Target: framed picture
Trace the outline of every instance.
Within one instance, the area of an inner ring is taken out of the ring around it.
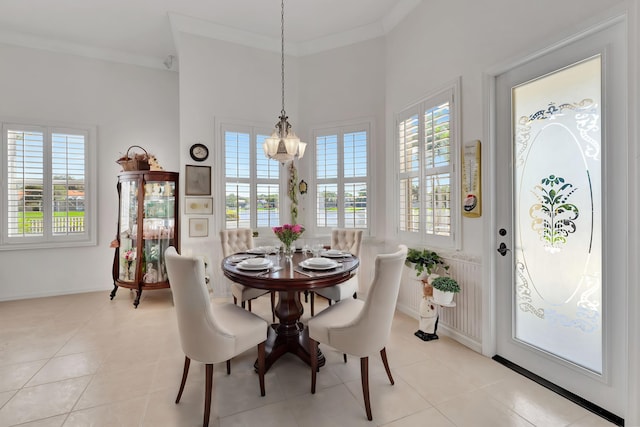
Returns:
[[[211,195],[211,166],[204,166],[186,165],[185,190],[185,195]]]
[[[208,218],[189,218],[189,237],[208,237]]]
[[[213,197],[206,197],[202,198],[198,197],[186,197],[185,200],[185,214],[213,214]]]
[[[462,199],[463,215],[467,217],[481,217],[481,142],[477,140],[463,144],[462,161],[462,183],[461,187],[462,191]]]

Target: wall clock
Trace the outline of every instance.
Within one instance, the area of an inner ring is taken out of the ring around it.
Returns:
[[[191,158],[195,161],[201,162],[207,159],[209,154],[209,150],[208,149],[205,145],[200,143],[195,143],[197,144],[193,144],[190,148],[190,154]]]

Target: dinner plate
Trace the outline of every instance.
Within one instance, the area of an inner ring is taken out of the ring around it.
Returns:
[[[334,263],[334,261],[330,259],[321,257],[315,257],[307,259],[305,261],[308,265],[323,266],[329,265]]]
[[[351,255],[350,253],[341,251],[339,250],[328,250],[321,252],[322,257],[337,258],[346,257]]]
[[[233,255],[228,258],[229,262],[234,263],[238,263],[247,259],[251,257],[248,255]]]
[[[258,248],[253,248],[246,251],[247,253],[252,254],[265,254],[266,252],[264,248],[262,247],[256,247]]]
[[[327,259],[328,262],[322,264],[318,264],[310,263],[309,261],[313,259],[312,257],[311,259],[303,261],[299,263],[300,266],[306,269],[317,270],[327,270],[332,269],[340,265],[336,262],[332,260]]]
[[[269,268],[273,265],[272,262],[264,258],[251,258],[243,261],[239,263],[236,267],[240,269],[249,270],[263,270]]]

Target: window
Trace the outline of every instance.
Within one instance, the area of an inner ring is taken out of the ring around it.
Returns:
[[[251,128],[247,130],[240,130],[223,129],[225,170],[225,229],[247,228],[256,229],[272,227],[280,224],[280,186],[279,175],[281,167],[278,162],[265,157],[262,146],[265,138],[269,136],[265,133],[260,133]]]
[[[457,207],[456,191],[458,184],[455,172],[457,142],[456,137],[456,110],[454,106],[454,94],[457,87],[453,87],[437,95],[431,97],[399,114],[397,122],[399,191],[398,196],[399,233],[412,241],[443,246],[453,246],[455,234]]]
[[[320,229],[327,228],[348,228],[369,229],[369,206],[368,191],[370,187],[368,170],[369,124],[363,126],[315,131],[316,161],[316,227]]]
[[[3,181],[7,184],[2,186],[3,202],[2,218],[3,226],[1,249],[15,248],[73,246],[95,244],[95,201],[94,181],[95,161],[90,159],[95,132],[92,128],[75,129],[17,123],[2,123]]]

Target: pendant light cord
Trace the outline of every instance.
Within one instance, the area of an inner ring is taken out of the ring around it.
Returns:
[[[284,0],[282,0],[281,5],[281,70],[282,92],[282,108],[281,112],[282,116],[285,116],[285,75],[284,52]]]

